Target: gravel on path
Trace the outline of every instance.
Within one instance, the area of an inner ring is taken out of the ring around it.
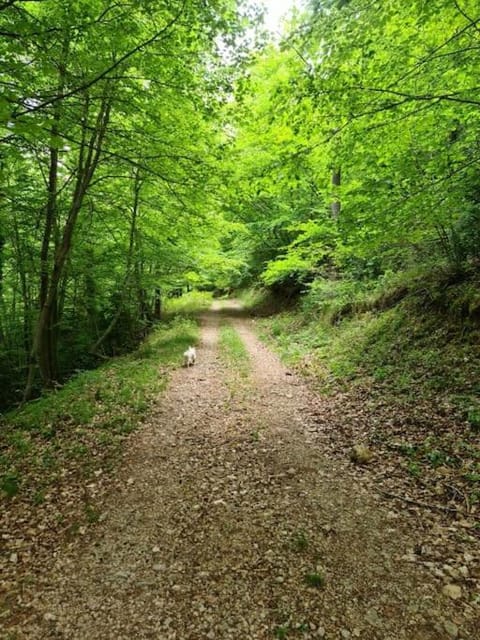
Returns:
[[[454,637],[477,640],[478,611],[458,597],[458,591],[445,592],[427,571],[407,558],[416,541],[413,522],[389,511],[350,471],[351,462],[330,459],[316,446],[308,427],[308,409],[314,393],[254,336],[248,321],[225,309],[205,315],[196,366],[175,371],[168,390],[158,401],[145,425],[132,437],[129,451],[106,506],[105,516],[77,546],[61,549],[42,575],[26,588],[25,598],[31,598],[33,617],[12,639],[125,640],[264,640],[273,638],[395,640],[440,640]],[[251,377],[240,377],[219,359],[217,341],[219,322],[229,314],[251,357]]]

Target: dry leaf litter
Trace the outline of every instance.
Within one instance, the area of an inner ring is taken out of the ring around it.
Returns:
[[[206,314],[197,365],[174,372],[168,392],[161,398],[140,430],[130,436],[122,465],[115,478],[91,483],[102,510],[100,521],[75,538],[43,545],[18,583],[9,575],[8,589],[14,614],[1,619],[7,639],[107,639],[208,640],[287,638],[390,640],[439,640],[451,638],[480,639],[479,548],[471,513],[460,515],[424,507],[421,500],[403,480],[392,459],[383,460],[375,450],[364,465],[350,459],[351,448],[369,437],[368,412],[355,417],[350,398],[320,398],[301,378],[286,369],[254,335],[248,320],[231,317],[251,356],[252,375],[246,380],[220,362],[217,345],[219,313]],[[10,555],[10,566],[23,561]]]

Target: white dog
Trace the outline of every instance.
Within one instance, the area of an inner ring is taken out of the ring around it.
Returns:
[[[194,365],[196,361],[196,351],[195,347],[189,347],[184,353],[184,366],[189,367],[190,365]]]

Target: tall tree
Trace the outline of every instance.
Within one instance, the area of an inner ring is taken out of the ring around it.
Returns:
[[[155,0],[134,0],[126,5],[110,0],[81,0],[67,5],[47,0],[41,3],[13,2],[1,4],[0,29],[4,36],[0,51],[6,61],[0,107],[4,147],[2,185],[8,198],[1,207],[25,212],[17,220],[17,237],[13,226],[7,226],[5,239],[6,281],[2,291],[9,303],[16,294],[13,272],[22,273],[23,302],[16,306],[13,322],[19,322],[18,311],[24,307],[28,326],[28,371],[25,400],[35,391],[37,368],[44,386],[52,386],[80,355],[77,348],[88,354],[91,346],[113,337],[118,307],[112,304],[119,283],[91,266],[95,259],[113,275],[126,269],[129,290],[135,290],[136,305],[124,300],[124,314],[132,314],[131,330],[145,322],[146,308],[167,275],[191,270],[191,257],[186,259],[183,245],[192,229],[192,221],[207,216],[208,199],[199,185],[206,184],[208,159],[215,134],[211,120],[221,94],[223,78],[214,71],[214,60],[220,60],[218,35],[241,31],[234,1],[220,0],[211,3]],[[82,336],[73,337],[73,317],[86,313]],[[131,201],[132,181],[134,193],[129,225],[124,225],[125,202]],[[205,87],[217,91],[210,99]],[[105,248],[110,264],[103,260]],[[83,233],[92,240],[85,244]]]

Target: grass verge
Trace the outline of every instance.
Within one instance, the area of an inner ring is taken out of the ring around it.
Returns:
[[[244,343],[238,333],[230,323],[226,322],[221,325],[219,338],[220,354],[222,360],[230,369],[235,371],[243,378],[247,378],[250,372],[250,359]]]
[[[358,300],[353,296],[347,306],[344,296],[345,285],[339,284],[338,300],[335,298],[334,285],[330,282],[320,300],[307,296],[299,307],[259,321],[264,338],[277,349],[285,361],[314,377],[323,391],[327,392],[353,385],[372,386],[406,403],[415,403],[420,395],[423,399],[434,399],[441,395],[443,404],[458,408],[471,423],[473,428],[480,428],[480,326],[470,319],[456,315],[448,315],[426,302],[433,299],[433,291],[413,290],[406,296],[402,284],[402,296],[393,306],[389,305],[395,293],[377,290],[377,296],[367,305],[363,291]],[[450,308],[455,310],[455,291],[458,297],[464,294],[465,284],[444,290],[443,297],[451,300]]]
[[[166,386],[168,370],[180,365],[183,351],[198,340],[198,324],[192,319],[176,317],[157,327],[136,352],[114,359],[95,370],[82,372],[57,391],[49,393],[20,409],[6,414],[2,420],[0,435],[0,495],[7,500],[18,496],[34,505],[43,503],[52,488],[64,483],[72,475],[88,478],[97,470],[113,464],[113,460],[125,436],[137,427],[148,410],[152,399]]]

